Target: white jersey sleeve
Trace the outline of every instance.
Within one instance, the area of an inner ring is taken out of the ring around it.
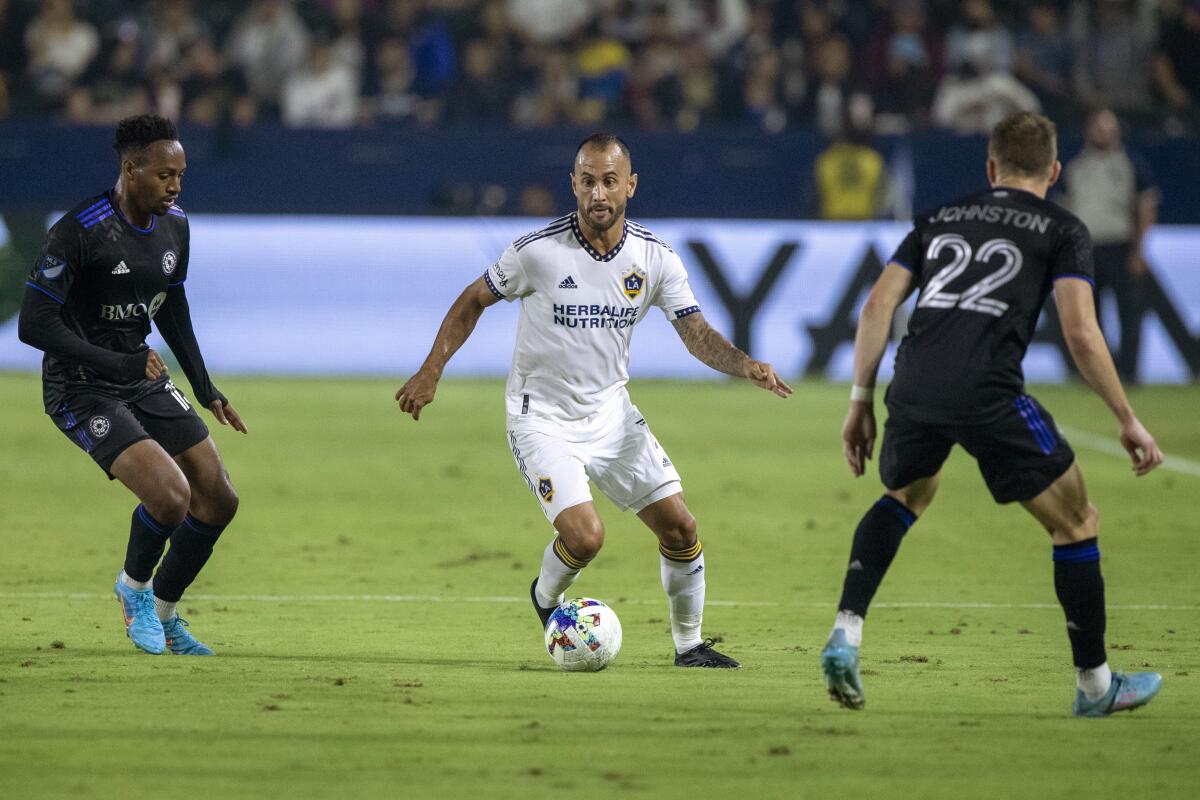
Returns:
[[[665,251],[663,255],[662,271],[658,289],[652,302],[663,311],[668,320],[673,321],[700,311],[699,306],[689,284],[687,273],[678,255],[672,251]]]
[[[488,268],[483,276],[488,288],[497,298],[511,301],[528,296],[533,292],[533,282],[514,243],[506,248],[497,262]]]

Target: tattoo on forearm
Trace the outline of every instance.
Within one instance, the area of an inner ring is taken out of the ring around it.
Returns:
[[[723,337],[720,333],[710,326],[700,313],[696,313],[674,321],[673,324],[689,352],[700,361],[713,369],[726,374],[741,377],[744,373],[744,366],[749,357]]]

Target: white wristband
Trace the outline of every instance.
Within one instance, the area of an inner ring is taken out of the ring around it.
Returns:
[[[850,400],[860,402],[873,402],[874,394],[874,387],[867,387],[856,385],[852,385],[850,395]]]

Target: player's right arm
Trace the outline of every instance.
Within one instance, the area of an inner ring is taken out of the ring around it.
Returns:
[[[62,361],[83,365],[109,380],[126,383],[145,378],[153,380],[166,373],[166,367],[157,353],[151,349],[130,354],[114,352],[86,341],[66,324],[62,314],[77,270],[83,262],[84,245],[82,233],[65,219],[54,226],[47,238],[46,244],[25,284],[25,293],[18,321],[18,336],[21,341]]]
[[[895,311],[908,295],[913,282],[913,274],[905,263],[894,258],[887,265],[872,289],[861,311],[855,338],[854,389],[842,430],[843,452],[855,478],[864,474],[867,460],[872,457],[876,434],[876,423],[874,415],[873,395],[878,369],[889,340]],[[908,238],[915,239],[915,231]],[[909,263],[917,263],[917,259],[911,259]]]
[[[395,396],[402,412],[411,414],[414,420],[419,420],[421,409],[433,402],[437,386],[445,367],[453,355],[469,338],[484,310],[500,300],[501,296],[490,288],[485,277],[480,277],[466,288],[452,304],[441,324],[429,354],[420,368],[397,392]]]
[[[1073,360],[1081,374],[1096,393],[1101,397],[1120,424],[1120,441],[1130,456],[1134,472],[1139,476],[1146,474],[1162,463],[1163,455],[1154,439],[1136,417],[1122,386],[1106,342],[1096,319],[1093,286],[1081,276],[1062,275],[1055,283],[1055,300],[1064,336]]]

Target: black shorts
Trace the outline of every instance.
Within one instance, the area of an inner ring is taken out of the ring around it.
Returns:
[[[1050,414],[1033,397],[1022,395],[1015,398],[1008,412],[994,422],[978,425],[922,423],[908,418],[903,412],[890,407],[879,461],[882,481],[888,489],[896,490],[938,472],[954,444],[959,444],[976,459],[981,473],[996,503],[1031,500],[1047,488],[1068,469],[1075,459],[1075,453],[1059,432]]]
[[[168,380],[140,399],[127,401],[100,394],[78,394],[69,397],[51,416],[58,428],[90,456],[113,479],[110,469],[114,461],[125,449],[143,439],[154,439],[172,458],[203,441],[209,436],[208,428],[179,389]]]

